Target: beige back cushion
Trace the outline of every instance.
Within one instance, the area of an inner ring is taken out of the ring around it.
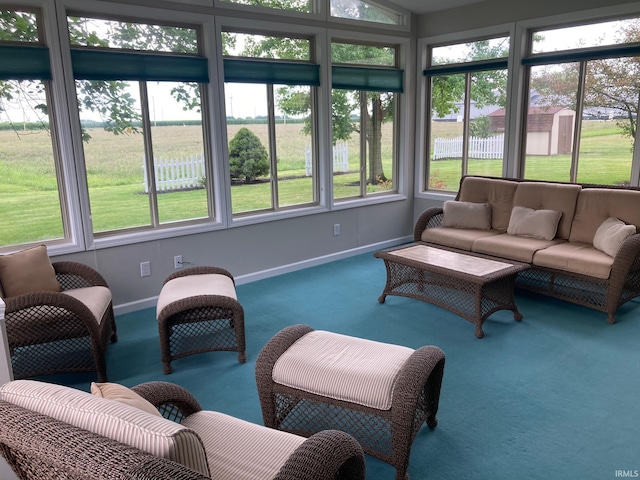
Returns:
[[[578,196],[581,190],[581,185],[545,183],[547,182],[521,182],[517,187],[514,198],[513,205],[529,208],[535,210],[550,210],[562,212],[555,237],[568,240],[571,231],[571,227],[576,207]]]
[[[604,188],[584,188],[579,195],[576,210],[569,240],[573,242],[592,244],[596,231],[608,217],[615,217],[627,224],[640,228],[640,191],[608,189]]]
[[[461,186],[458,198],[459,201],[478,203],[487,203],[491,205],[491,228],[497,230],[506,231],[508,226],[514,197],[518,183],[510,180],[506,180],[477,177],[465,177]]]
[[[157,456],[171,460],[184,465],[209,477],[206,455],[201,439],[195,432],[177,423],[156,416],[132,406],[120,402],[98,397],[86,392],[60,385],[31,380],[17,380],[6,383],[0,388],[0,399],[106,437],[137,448]]]
[[[11,254],[0,256],[0,283],[2,284],[3,296],[9,297],[33,292],[44,291],[60,291],[61,288],[56,278],[55,272],[47,253],[47,249],[45,245],[40,245],[35,247]]]

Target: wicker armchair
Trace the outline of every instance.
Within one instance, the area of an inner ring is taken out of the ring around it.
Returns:
[[[61,291],[39,291],[3,297],[6,307],[5,315],[6,327],[14,378],[18,379],[56,373],[81,372],[97,372],[98,381],[107,382],[105,355],[108,343],[117,341],[116,328],[111,298],[107,283],[99,273],[87,265],[74,262],[53,262],[53,266]],[[6,292],[8,285],[2,285]]]

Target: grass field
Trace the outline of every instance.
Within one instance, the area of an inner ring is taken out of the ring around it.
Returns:
[[[64,237],[56,172],[48,133],[43,131],[26,132],[0,131],[0,206],[3,212],[3,228],[0,232],[0,246]],[[143,141],[141,134],[115,136],[100,129],[89,130],[92,138],[85,146],[87,178],[89,188],[94,231],[99,232],[150,224],[149,196],[144,194]],[[612,122],[585,122],[581,146],[578,178],[580,182],[613,184],[629,180],[631,167],[631,142],[621,136]],[[310,140],[301,133],[300,123],[277,126],[279,194],[280,206],[313,202],[312,178],[305,176],[304,152]],[[164,157],[182,157],[203,152],[201,130],[195,126],[153,127],[154,155]],[[161,223],[206,217],[208,213],[206,191],[202,189],[158,194],[158,209]],[[232,201],[234,214],[271,207],[271,187],[269,181],[247,185],[232,185]],[[553,180],[568,180],[570,159],[568,155],[527,158],[526,177]],[[359,194],[359,142],[356,136],[349,143],[349,174],[334,175],[334,197],[341,198]],[[439,187],[448,190],[456,190],[459,181],[461,160],[441,160],[433,163],[432,177]],[[499,160],[469,160],[468,173],[501,176],[503,162]],[[436,122],[434,136],[456,136],[459,127],[456,123]],[[392,176],[390,142],[386,142],[383,154],[385,175]],[[250,125],[251,130],[268,146],[267,125]],[[227,131],[230,140],[241,126],[231,125]],[[383,138],[390,138],[391,126],[386,124]]]

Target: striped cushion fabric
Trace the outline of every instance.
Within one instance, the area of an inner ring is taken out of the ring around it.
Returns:
[[[199,411],[183,419],[183,425],[195,431],[203,441],[209,463],[211,478],[218,480],[266,480],[273,479],[290,456],[306,439],[296,435],[255,424],[214,411]]]
[[[222,274],[202,274],[198,275],[189,275],[173,279],[166,283],[163,287],[158,298],[156,311],[158,317],[166,306],[176,301],[182,300],[186,298],[201,295],[219,295],[229,297],[237,300],[237,297],[234,282],[230,277]]]
[[[382,410],[390,410],[392,403],[393,388],[399,371],[414,350],[406,347],[367,340],[323,331],[315,330],[298,339],[275,363],[272,376],[275,383],[331,398],[358,404]]]
[[[166,419],[158,417],[132,406],[115,401],[95,396],[83,391],[64,386],[29,380],[17,380],[6,383],[0,388],[0,399],[134,447],[147,452],[182,464],[209,477],[206,454],[201,440],[195,432],[181,425]]]

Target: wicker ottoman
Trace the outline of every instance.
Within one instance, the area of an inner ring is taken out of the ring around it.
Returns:
[[[236,296],[234,277],[227,271],[217,267],[204,266],[188,268],[170,275],[165,281],[157,302],[157,316],[164,374],[172,373],[171,361],[192,354],[212,351],[237,351],[239,363],[246,363],[245,348],[244,311]]]
[[[418,431],[425,421],[430,428],[435,427],[445,360],[444,352],[436,346],[424,346],[416,350],[405,347],[361,339],[324,331],[317,331],[305,325],[295,325],[281,330],[263,348],[256,361],[256,380],[265,426],[307,436],[327,428],[345,431],[357,439],[365,452],[395,466],[397,480],[408,478],[407,473],[411,446]]]

